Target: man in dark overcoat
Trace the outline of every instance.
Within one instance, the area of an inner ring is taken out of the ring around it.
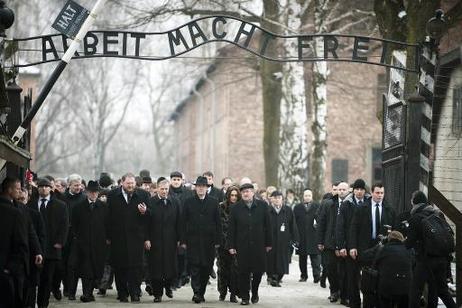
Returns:
[[[215,248],[219,248],[222,233],[218,199],[208,196],[207,191],[208,186],[206,177],[199,176],[196,181],[195,186],[196,191],[194,196],[185,201],[182,217],[182,224],[183,228],[181,244],[187,249],[187,255],[191,276],[191,285],[194,295],[192,300],[196,303],[205,302],[204,296],[209,276],[212,269],[215,256]]]
[[[317,246],[316,237],[316,230],[318,217],[318,213],[320,205],[312,200],[312,194],[311,190],[305,190],[303,196],[303,203],[300,203],[295,206],[293,211],[299,234],[300,239],[297,253],[299,256],[299,266],[301,274],[299,282],[304,282],[308,279],[307,264],[307,258],[310,256],[313,278],[313,282],[317,284],[320,280],[321,272],[321,259],[320,252]]]
[[[294,220],[292,209],[288,206],[283,204],[283,194],[279,191],[274,191],[271,195],[271,205],[269,209],[271,222],[273,243],[272,248],[267,254],[268,260],[267,276],[270,280],[271,286],[277,287],[281,287],[281,281],[284,275],[289,273],[290,249],[293,244],[298,244],[299,238],[297,226]]]
[[[74,206],[72,220],[72,229],[74,233],[74,243],[76,251],[76,255],[79,263],[75,265],[77,277],[82,278],[82,283],[83,295],[79,298],[83,302],[90,302],[95,300],[93,293],[94,286],[101,278],[103,274],[107,252],[106,231],[107,205],[98,199],[99,185],[97,181],[89,181],[87,187],[87,199]]]
[[[107,240],[110,245],[111,261],[115,272],[116,284],[120,302],[128,302],[129,294],[132,302],[140,302],[140,296],[141,274],[143,263],[143,256],[146,225],[146,216],[140,213],[139,208],[146,207],[149,202],[150,195],[145,191],[136,187],[135,176],[131,173],[127,173],[122,178],[121,186],[108,193],[107,200],[108,205],[107,234]]]
[[[157,195],[151,199],[145,214],[148,218],[145,246],[146,249],[150,251],[148,261],[149,265],[150,275],[154,298],[154,302],[161,302],[164,288],[167,297],[172,298],[173,296],[171,286],[173,281],[177,276],[177,261],[176,263],[177,249],[180,240],[181,222],[179,202],[176,198],[169,196],[169,181],[164,178],[160,178],[157,182]]]
[[[346,266],[346,278],[348,282],[348,298],[350,307],[355,308],[359,308],[361,305],[359,286],[360,280],[360,266],[355,258],[354,260],[348,253],[351,247],[350,231],[352,223],[352,220],[356,211],[360,209],[360,207],[365,205],[368,198],[370,198],[370,195],[366,195],[366,185],[363,179],[357,179],[353,184],[353,192],[348,195],[344,200],[340,208],[340,212],[337,219],[336,238],[338,250],[339,249],[341,257],[345,258]]]
[[[6,178],[2,183],[2,190],[0,198],[0,307],[22,308],[24,303],[23,292],[24,282],[29,264],[29,243],[27,219],[23,212],[14,206],[14,202],[22,188],[18,179]]]
[[[52,287],[53,279],[61,261],[62,257],[62,250],[66,242],[68,235],[69,218],[66,205],[64,202],[52,197],[51,193],[52,185],[48,179],[44,178],[38,180],[37,184],[38,188],[38,199],[31,199],[27,206],[39,213],[43,222],[45,233],[45,242],[42,248],[44,257],[44,263],[42,271],[40,275],[40,280],[37,297],[37,305],[40,307],[47,307],[49,303],[49,299]]]
[[[248,305],[250,296],[250,285],[252,292],[251,302],[256,304],[259,300],[258,290],[262,275],[266,270],[267,252],[271,250],[272,242],[271,224],[268,206],[265,202],[254,198],[254,185],[247,183],[240,186],[242,200],[236,203],[231,210],[229,222],[228,239],[228,250],[231,255],[237,255],[239,278],[239,292],[242,299],[241,305]]]
[[[169,197],[175,198],[179,200],[180,214],[182,213],[183,207],[185,200],[193,196],[193,192],[189,189],[184,186],[183,181],[183,174],[178,171],[173,171],[170,175],[170,180]],[[190,281],[188,269],[186,256],[187,252],[183,247],[179,246],[177,252],[178,273],[174,283],[174,287],[179,288],[181,287]]]
[[[365,201],[365,205],[359,208],[355,212],[351,223],[350,234],[350,247],[349,255],[354,259],[361,255],[362,252],[375,246],[380,240],[380,235],[387,236],[388,229],[387,231],[386,225],[393,227],[395,224],[396,216],[392,207],[388,206],[384,199],[384,188],[382,184],[374,184],[371,188],[371,198]],[[367,294],[363,294],[363,308],[374,307],[377,305],[377,300],[374,295]]]

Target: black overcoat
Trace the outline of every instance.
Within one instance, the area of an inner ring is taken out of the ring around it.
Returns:
[[[40,254],[44,257],[44,252],[42,247],[45,247],[46,243],[45,230],[44,223],[39,212],[33,209],[28,206],[24,206],[37,236],[40,248]],[[34,248],[32,248],[30,259],[30,274],[28,278],[30,285],[37,285],[39,282],[39,276],[40,272],[39,268],[35,264],[35,256],[37,253],[34,256]]]
[[[378,239],[374,240],[372,238],[372,213],[371,209],[373,200],[368,198],[363,206],[362,206],[355,211],[352,219],[350,231],[349,242],[350,249],[357,249],[359,253],[374,246],[378,241]],[[395,226],[396,216],[394,210],[383,201],[382,206],[381,225],[380,234],[387,236],[387,230],[383,225]]]
[[[272,249],[267,253],[268,263],[267,270],[268,274],[289,274],[289,261],[290,256],[289,253],[291,244],[299,241],[297,226],[294,220],[292,209],[288,206],[284,205],[278,214],[274,207],[271,206],[269,210],[271,224],[273,244]]]
[[[165,202],[156,196],[151,198],[149,207],[146,213],[148,219],[147,228],[147,238],[151,243],[151,249],[149,253],[149,267],[152,279],[172,279],[176,277],[177,273],[177,263],[176,256],[178,243],[180,239],[181,226],[180,207],[179,202],[176,198],[168,197]]]
[[[37,213],[33,215],[39,215],[42,220],[44,228],[43,228],[45,236],[44,245],[42,246],[43,256],[45,259],[54,260],[62,260],[62,249],[56,248],[53,246],[60,243],[63,247],[66,243],[68,235],[69,223],[69,217],[66,204],[58,199],[52,197],[48,203],[44,212],[45,213],[40,213],[38,207],[39,200],[33,200],[28,203],[29,208]]]
[[[73,209],[72,220],[72,229],[74,233],[74,243],[76,251],[76,257],[79,263],[74,265],[79,277],[90,279],[100,279],[103,274],[107,254],[106,233],[106,222],[108,209],[106,204],[99,200],[94,203],[94,208],[91,210],[89,201],[86,199],[75,205]]]
[[[150,196],[148,192],[138,189],[135,190],[128,205],[122,193],[122,188],[119,187],[110,191],[107,196],[108,210],[107,228],[106,228],[108,240],[111,240],[111,263],[114,268],[121,269],[137,268],[142,267],[143,261],[145,235],[147,218],[138,211],[138,204],[143,202],[148,206]]]
[[[333,250],[337,248],[336,245],[336,224],[337,218],[339,211],[339,202],[338,195],[330,199],[324,199],[321,204],[319,212],[319,216],[317,228],[317,240],[318,244],[324,245],[325,249],[329,249]]]
[[[220,244],[222,234],[218,200],[207,195],[204,200],[200,200],[196,193],[194,196],[186,200],[183,208],[182,223],[183,230],[181,243],[187,245],[187,257],[190,264],[212,267],[215,256],[215,251],[214,246]]]
[[[294,207],[293,211],[299,234],[300,241],[299,242],[299,248],[296,254],[303,255],[319,254],[320,252],[317,247],[316,232],[317,224],[315,227],[315,220],[318,221],[318,213],[320,206],[319,204],[314,202],[307,203],[309,204],[299,203]]]
[[[339,214],[337,218],[336,237],[337,248],[340,250],[345,249],[349,250],[354,247],[351,246],[350,232],[354,215],[356,211],[360,209],[361,205],[357,204],[356,198],[354,196],[351,192],[344,200],[341,205]],[[363,206],[368,204],[367,201],[371,196],[365,196],[363,200]]]
[[[229,220],[228,241],[228,249],[236,249],[239,271],[244,272],[265,272],[267,260],[265,247],[272,247],[273,242],[272,240],[271,225],[268,205],[263,201],[254,199],[250,209],[243,200],[239,201],[232,207]]]

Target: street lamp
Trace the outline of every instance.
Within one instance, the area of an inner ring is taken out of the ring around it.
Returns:
[[[15,16],[12,10],[6,6],[5,1],[0,0],[0,55],[4,54],[3,53],[4,43],[4,39],[6,36],[5,30],[9,28],[13,25]],[[3,68],[1,65],[2,64],[0,61],[0,115],[10,113],[11,109],[6,93],[4,77]]]

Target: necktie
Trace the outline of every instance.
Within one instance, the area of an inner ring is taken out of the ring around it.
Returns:
[[[95,206],[95,202],[90,202],[90,210],[93,210]]]
[[[127,193],[127,204],[129,204],[131,200],[132,196],[132,193]]]
[[[40,209],[40,213],[44,214],[46,207],[46,201],[48,201],[44,198],[42,199],[41,200]]]
[[[375,222],[376,238],[377,238],[380,233],[380,224],[381,226],[380,218],[380,214],[379,205],[377,202],[375,205]]]
[[[165,206],[166,204],[167,206],[167,199],[162,199]]]
[[[363,201],[361,199],[358,203],[359,206],[362,206],[363,205]]]

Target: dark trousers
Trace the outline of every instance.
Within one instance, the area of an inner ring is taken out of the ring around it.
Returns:
[[[417,259],[416,261],[410,295],[410,301],[409,308],[418,308],[420,300],[424,287],[425,283],[428,283],[428,308],[433,308],[438,306],[438,296],[442,300],[446,307],[453,308],[457,307],[449,292],[446,280],[447,278],[447,258],[443,257],[429,257],[424,260],[422,259]]]
[[[360,267],[357,261],[347,257],[346,260],[346,270],[348,290],[348,295],[349,303],[351,308],[361,308],[360,287],[359,288],[360,281]]]
[[[326,266],[327,266],[327,275],[329,282],[330,293],[332,294],[337,293],[340,291],[339,279],[338,270],[338,258],[335,254],[335,251],[331,249],[326,249],[324,254]]]
[[[323,251],[320,256],[321,256],[321,265],[322,269],[321,274],[321,280],[323,280],[325,281],[327,277],[328,266],[327,265],[326,259],[327,259],[325,255],[326,254],[325,251]]]
[[[349,297],[349,290],[347,276],[347,271],[346,258],[341,257],[337,257],[337,270],[339,282],[340,296],[341,300],[347,300]]]
[[[25,307],[35,307],[37,295],[37,286],[33,285],[27,285],[25,288],[25,298],[24,303],[25,301]],[[1,308],[1,304],[0,306]]]
[[[217,265],[218,263],[218,290],[221,296],[226,296],[228,289],[231,294],[236,295],[237,293],[237,264],[236,257],[231,255],[224,249],[220,248],[218,252]]]
[[[153,279],[152,277],[151,281],[151,285],[153,290],[153,295],[156,297],[161,297],[163,294],[163,290],[170,290],[171,288],[172,283],[172,279],[158,279],[160,278]]]
[[[114,276],[113,270],[110,264],[105,264],[104,269],[103,276],[101,279],[99,287],[100,290],[105,290],[109,289],[112,285],[113,284]]]
[[[141,273],[141,268],[136,267],[134,268],[115,268],[114,270],[117,290],[120,298],[127,298],[130,294],[130,297],[139,296],[140,291],[141,279],[140,275]]]
[[[68,257],[67,264],[64,264],[67,266],[66,271],[65,270],[66,276],[63,278],[66,279],[67,285],[67,290],[69,294],[75,296],[76,294],[78,282],[78,277],[76,271],[76,269],[78,265],[78,252],[76,243],[74,240],[74,242],[70,247],[70,252]]]
[[[89,297],[93,295],[94,288],[96,284],[96,280],[94,279],[82,278],[82,291],[84,296]]]
[[[312,268],[312,272],[314,279],[320,278],[321,272],[321,256],[318,254],[310,254],[310,260]],[[299,266],[301,274],[301,278],[307,279],[308,278],[307,267],[307,263],[308,255],[306,254],[302,254],[300,255],[299,256]]]
[[[397,296],[392,298],[381,296],[379,297],[380,303],[380,308],[390,308],[388,307],[395,308],[393,307],[402,308],[407,308],[408,306],[408,298],[407,294],[402,296]]]
[[[49,300],[54,276],[56,271],[59,267],[59,260],[51,260],[45,259],[42,271],[40,275],[40,281],[38,289],[37,300],[37,306],[43,306],[47,307],[49,304]]]
[[[243,272],[239,272],[239,291],[240,297],[244,300],[249,300],[250,298],[250,290],[252,291],[252,295],[254,296],[258,295],[258,290],[262,277],[263,273],[259,272],[255,272],[241,271]]]
[[[194,264],[189,264],[190,268],[191,280],[191,286],[195,295],[202,296],[202,297],[205,295],[207,283],[208,283],[210,272],[211,274],[211,266],[206,266]]]

